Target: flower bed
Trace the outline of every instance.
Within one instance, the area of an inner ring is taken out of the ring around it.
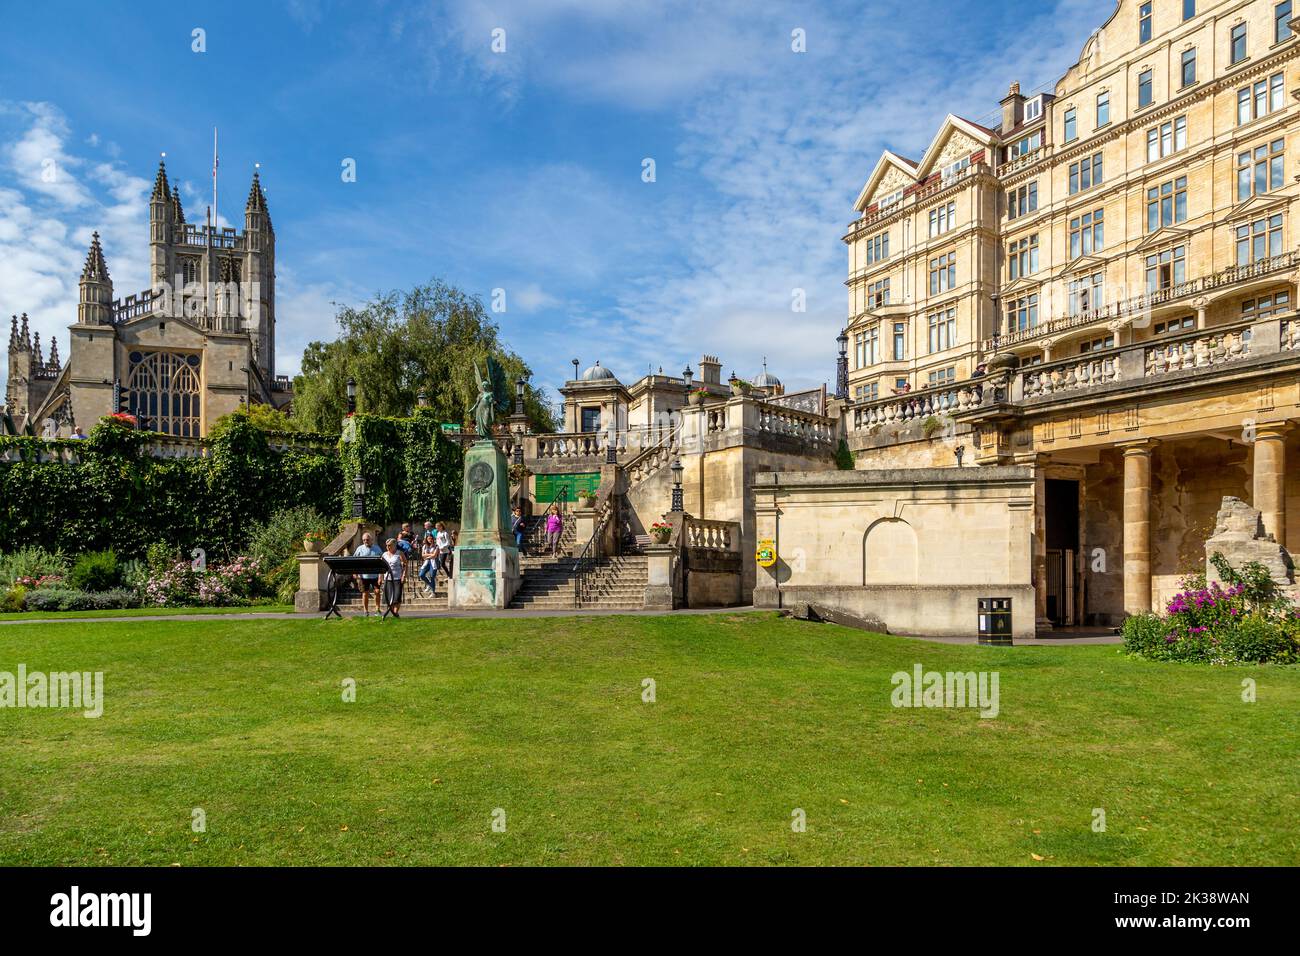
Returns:
[[[1148,614],[1131,617],[1123,625],[1124,646],[1129,653],[1152,660],[1218,664],[1295,663],[1300,656],[1300,610],[1279,594],[1266,569],[1257,564],[1246,565],[1240,572],[1234,570],[1217,554],[1211,559],[1227,587],[1214,582],[1207,585],[1201,575],[1184,581],[1184,589],[1168,603],[1165,615]]]

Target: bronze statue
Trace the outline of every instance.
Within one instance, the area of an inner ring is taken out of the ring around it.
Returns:
[[[477,435],[482,439],[491,438],[493,425],[497,414],[506,412],[509,408],[509,393],[504,374],[500,367],[490,354],[486,359],[487,375],[483,374],[475,360],[476,379],[479,383],[479,392],[478,397],[472,408]]]

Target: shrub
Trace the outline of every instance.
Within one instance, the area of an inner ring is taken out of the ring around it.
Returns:
[[[297,557],[307,536],[312,535],[327,540],[333,535],[329,531],[333,522],[310,506],[298,506],[276,511],[267,521],[255,526],[250,537],[249,554],[265,571],[262,579],[256,583],[254,590],[255,595],[273,595],[282,603],[292,603],[299,581]]]
[[[27,589],[21,585],[17,585],[6,590],[0,600],[0,612],[15,613],[25,610]]]
[[[1300,655],[1300,613],[1279,593],[1264,567],[1252,562],[1236,572],[1219,554],[1210,559],[1228,586],[1225,590],[1217,581],[1206,586],[1202,575],[1193,575],[1184,581],[1184,589],[1168,603],[1165,617],[1153,614],[1137,615],[1126,620],[1122,629],[1127,652],[1153,660],[1219,664],[1254,663],[1294,663]]]
[[[835,462],[838,470],[853,470],[855,467],[855,459],[849,447],[846,439],[841,438],[838,443],[835,455]]]
[[[135,591],[120,588],[101,592],[88,592],[70,588],[53,588],[30,593],[26,600],[26,610],[33,611],[58,612],[120,609],[140,606],[139,598]]]
[[[11,584],[21,578],[35,580],[45,577],[54,577],[63,578],[68,572],[68,560],[61,551],[49,551],[39,546],[25,546],[0,556],[0,584]]]
[[[115,553],[111,550],[86,552],[78,557],[67,577],[67,584],[73,589],[91,592],[101,592],[120,587],[122,583],[122,571]]]

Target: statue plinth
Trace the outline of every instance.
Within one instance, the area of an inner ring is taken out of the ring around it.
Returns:
[[[449,594],[449,606],[453,608],[505,608],[520,584],[519,556],[511,531],[508,468],[505,456],[491,438],[481,438],[467,450],[464,463],[462,518],[454,560],[454,576]]]

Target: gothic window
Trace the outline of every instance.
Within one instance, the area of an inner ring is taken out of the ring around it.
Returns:
[[[189,256],[184,256],[180,258],[180,264],[183,283],[187,285],[199,282],[199,270],[200,258]]]
[[[200,437],[200,355],[158,351],[134,351],[130,353],[127,386],[127,410],[137,417],[141,429],[182,437]]]

